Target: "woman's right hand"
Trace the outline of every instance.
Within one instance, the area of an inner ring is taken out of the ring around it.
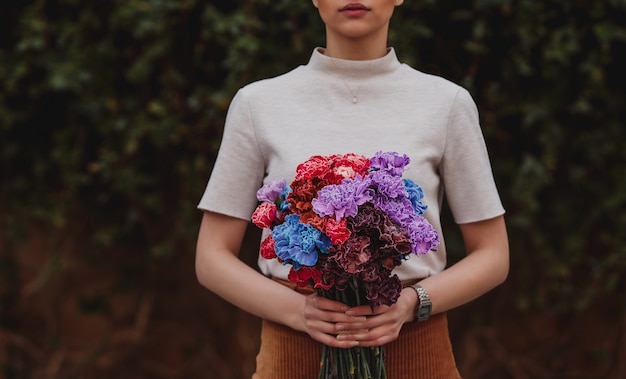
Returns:
[[[348,316],[345,312],[350,308],[342,303],[319,296],[316,294],[311,294],[306,297],[303,313],[305,329],[308,334],[314,339],[329,346],[341,348],[348,348],[358,346],[358,341],[352,340],[337,340],[337,334],[352,334],[359,335],[367,332],[362,325],[366,320],[366,316]],[[340,331],[335,330],[337,322],[347,326]]]

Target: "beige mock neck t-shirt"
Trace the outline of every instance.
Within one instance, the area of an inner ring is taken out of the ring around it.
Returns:
[[[249,220],[257,204],[256,191],[267,181],[284,178],[290,183],[293,179],[297,165],[314,155],[353,153],[372,157],[377,151],[392,151],[408,155],[411,160],[403,175],[422,187],[425,195],[423,202],[429,206],[424,216],[439,231],[442,242],[437,251],[421,256],[412,256],[395,270],[401,280],[423,278],[442,271],[446,265],[446,248],[440,220],[440,211],[444,196],[457,223],[466,223],[493,218],[504,213],[493,177],[475,103],[465,89],[443,78],[423,73],[399,62],[393,48],[383,58],[369,61],[351,61],[330,58],[319,48],[314,50],[309,63],[280,76],[252,83],[239,90],[231,104],[226,120],[222,142],[214,168],[198,208]],[[290,267],[259,257],[259,267],[264,274],[286,279]],[[352,103],[355,93],[359,102]]]

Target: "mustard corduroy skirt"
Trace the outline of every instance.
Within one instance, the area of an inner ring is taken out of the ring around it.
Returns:
[[[460,379],[450,342],[446,314],[442,313],[431,317],[428,321],[416,323],[409,323],[404,325],[397,340],[385,345],[386,363],[388,379]],[[257,367],[252,379],[317,379],[320,367],[320,362],[322,351],[322,345],[305,334],[276,323],[264,320],[262,324],[261,339],[261,347],[256,359]]]

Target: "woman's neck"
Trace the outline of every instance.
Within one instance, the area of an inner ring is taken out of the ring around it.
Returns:
[[[349,60],[370,60],[380,58],[386,55],[387,51],[387,39],[385,34],[384,38],[377,38],[377,40],[367,39],[347,39],[327,38],[327,42],[324,54],[333,58]]]

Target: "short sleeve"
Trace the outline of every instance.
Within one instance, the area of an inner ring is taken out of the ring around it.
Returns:
[[[257,204],[256,192],[262,184],[264,173],[264,160],[255,136],[254,125],[244,87],[234,97],[230,105],[227,115],[222,140],[214,167],[204,193],[198,205],[199,209],[207,210],[243,219],[249,220]]]
[[[457,94],[450,112],[446,134],[446,143],[442,160],[439,167],[443,180],[445,197],[449,205],[455,221],[460,224],[484,220],[498,216],[505,212],[501,202],[493,175],[487,149],[480,125],[478,111],[475,103],[467,90],[460,88]]]

